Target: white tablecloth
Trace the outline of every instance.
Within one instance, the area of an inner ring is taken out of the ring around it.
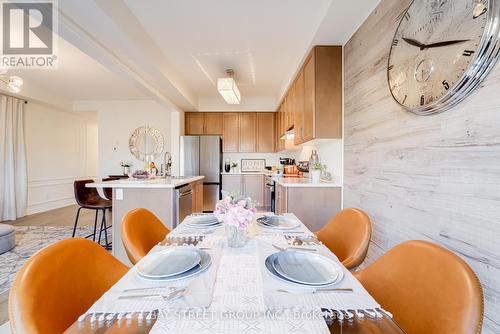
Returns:
[[[248,244],[241,248],[230,248],[225,245],[225,234],[224,227],[219,228],[206,235],[205,245],[210,245],[210,252],[215,261],[208,272],[189,280],[190,294],[196,294],[196,298],[183,297],[173,305],[167,304],[136,301],[123,304],[114,304],[116,293],[124,289],[137,286],[138,280],[133,269],[97,302],[87,313],[97,316],[103,311],[102,317],[129,312],[141,312],[159,309],[159,317],[151,333],[201,334],[268,333],[330,333],[322,316],[321,309],[328,309],[339,317],[374,315],[380,314],[380,307],[348,270],[344,268],[344,279],[338,287],[355,289],[353,293],[322,292],[318,293],[299,293],[302,289],[274,278],[264,266],[264,258],[278,250],[272,248],[272,243],[286,245],[283,233],[263,228],[253,224],[248,231],[249,237]],[[318,253],[339,261],[324,245],[318,245]],[[182,224],[169,236],[177,236],[185,234],[187,227]],[[302,224],[300,228],[293,231],[303,231],[305,236],[313,234]],[[294,292],[290,294],[276,291],[282,289]]]

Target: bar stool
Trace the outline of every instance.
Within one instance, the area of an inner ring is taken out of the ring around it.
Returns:
[[[87,188],[86,184],[95,182],[90,179],[88,180],[80,180],[74,182],[74,192],[76,201],[79,206],[76,217],[73,230],[72,237],[75,237],[75,235],[81,209],[95,210],[95,216],[93,233],[84,237],[89,239],[91,236],[93,241],[96,241],[97,223],[99,211],[102,211],[102,218],[99,233],[98,242],[100,245],[102,232],[104,232],[105,240],[104,248],[110,249],[112,244],[108,239],[107,230],[113,226],[106,226],[106,210],[110,210],[112,207],[112,203],[110,200],[102,198],[97,191],[96,188]]]

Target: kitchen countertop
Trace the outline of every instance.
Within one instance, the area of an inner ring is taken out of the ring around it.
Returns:
[[[256,172],[233,172],[225,173],[227,172],[222,172],[221,175],[270,175],[274,172],[268,171],[258,171]]]
[[[190,177],[162,178],[158,177],[153,179],[142,180],[134,179],[123,179],[111,181],[90,183],[86,185],[86,187],[95,188],[157,188],[174,188],[188,184],[206,178],[203,176],[192,176]]]
[[[343,186],[337,182],[326,182],[320,181],[320,183],[313,183],[312,180],[306,177],[285,177],[278,175],[274,175],[273,180],[277,183],[285,187],[291,187],[324,188],[338,188]]]
[[[337,188],[343,186],[338,182],[326,182],[320,181],[320,183],[313,183],[308,177],[288,176],[284,176],[281,174],[277,174],[270,171],[263,171],[259,172],[231,172],[227,173],[223,172],[222,175],[270,175],[275,182],[285,187],[297,187],[320,188]]]

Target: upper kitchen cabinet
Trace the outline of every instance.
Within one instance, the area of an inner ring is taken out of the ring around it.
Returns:
[[[212,113],[190,112],[185,112],[185,131],[186,135],[223,135],[223,121],[221,113]]]
[[[239,113],[239,152],[257,152],[257,117],[256,113]]]
[[[312,50],[301,71],[303,78],[303,107],[295,112],[302,114],[300,115],[301,122],[298,125],[299,131],[295,133],[297,139],[296,143],[303,143],[315,139],[338,139],[342,138],[342,46],[317,46]]]
[[[186,112],[185,115],[185,134],[188,135],[203,135],[204,133],[204,117],[203,113],[195,112]]]
[[[231,153],[239,151],[239,113],[222,113],[223,121],[223,152]]]
[[[294,144],[299,145],[315,139],[342,139],[342,46],[316,46],[311,51],[295,79],[288,90],[278,112],[282,112],[285,115],[277,120],[282,123],[278,125],[279,138],[293,125],[294,131]],[[279,141],[276,145],[278,150],[282,150],[283,146]]]
[[[205,134],[210,135],[222,135],[223,133],[223,121],[222,114],[220,113],[204,113],[204,118]]]
[[[275,117],[274,113],[256,113],[257,117],[257,152],[261,153],[274,152],[274,139],[275,133],[274,118]]]

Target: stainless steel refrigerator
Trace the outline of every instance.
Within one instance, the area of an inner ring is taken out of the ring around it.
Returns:
[[[217,136],[181,136],[180,141],[180,175],[183,176],[205,175],[203,190],[203,212],[210,212],[214,210],[216,202],[220,199],[221,189],[222,152],[222,144],[221,137]]]

